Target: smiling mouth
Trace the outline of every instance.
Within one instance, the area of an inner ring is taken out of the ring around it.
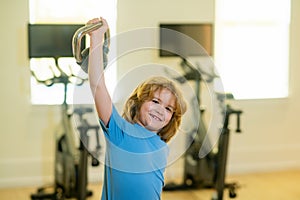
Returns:
[[[158,121],[162,122],[164,120],[162,119],[156,115],[155,115],[151,113],[148,114],[152,117],[150,118],[152,118]]]

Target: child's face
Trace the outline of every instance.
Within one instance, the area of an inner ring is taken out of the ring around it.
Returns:
[[[140,109],[138,123],[143,126],[147,129],[151,131],[156,132],[160,131],[162,128],[168,124],[172,117],[175,107],[176,98],[172,92],[171,92],[167,89],[162,89],[155,92],[154,95],[153,99],[150,100],[143,103]]]

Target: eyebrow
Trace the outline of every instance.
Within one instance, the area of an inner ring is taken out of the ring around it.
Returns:
[[[169,107],[173,109],[173,111],[175,111],[175,107],[171,105],[167,105],[167,107]],[[154,98],[160,101],[161,102],[163,101],[158,97],[153,96],[153,98]]]

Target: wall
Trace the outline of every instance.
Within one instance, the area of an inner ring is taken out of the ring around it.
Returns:
[[[26,27],[29,20],[28,1],[6,1],[2,2],[1,11],[1,22],[3,25],[1,37],[1,44],[3,45],[0,52],[2,61],[1,96],[1,111],[0,118],[1,122],[0,145],[0,186],[8,186],[28,183],[28,181],[35,182],[40,182],[50,178],[49,174],[52,172],[52,164],[54,140],[52,130],[58,120],[56,112],[59,110],[55,107],[46,107],[32,106],[30,103],[30,78],[29,63],[27,57],[27,38]],[[45,174],[46,178],[40,175]]]
[[[28,1],[4,0],[1,5],[0,19],[2,24],[0,53],[2,62],[1,90],[0,137],[0,187],[27,185],[36,185],[53,181],[53,169],[55,130],[60,119],[60,108],[56,106],[31,106],[30,101],[30,80],[29,63],[27,57],[27,48],[26,25],[29,19],[28,6]],[[293,0],[292,15],[290,59],[290,97],[286,99],[235,101],[234,106],[242,108],[244,112],[242,119],[243,135],[232,134],[230,147],[229,168],[230,173],[274,170],[300,167],[300,141],[299,128],[297,121],[300,110],[298,103],[300,99],[300,80],[296,78],[300,72],[298,66],[300,62],[298,53],[300,49],[300,29],[299,25],[300,17],[300,1]],[[119,1],[118,10],[118,33],[141,27],[150,27],[157,26],[160,21],[169,22],[212,22],[214,18],[214,5],[212,0],[188,0],[181,4],[169,0],[138,1],[129,0]],[[151,52],[148,56],[142,52],[136,52],[121,59],[118,63],[119,76],[130,70],[132,66],[136,66],[146,62],[156,62],[158,56]],[[173,59],[161,62],[173,65],[177,65],[179,61]],[[94,174],[99,174],[99,170],[95,170]]]
[[[135,30],[135,29],[148,28],[157,28],[160,23],[172,23],[183,22],[195,23],[199,22],[204,23],[214,22],[214,1],[202,0],[190,0],[180,3],[169,0],[165,0],[161,1],[157,0],[145,3],[145,1],[126,0],[128,1],[118,1],[118,13],[117,32],[122,33]],[[123,59],[125,60],[119,60],[118,65],[119,76],[123,75],[129,69],[142,64],[157,61],[157,51],[147,51],[149,52],[144,51],[136,52],[132,52]],[[168,59],[166,64],[172,64],[177,65],[178,61],[177,59]],[[166,60],[159,60],[160,63],[164,63]],[[154,40],[153,38],[149,38],[149,40]]]

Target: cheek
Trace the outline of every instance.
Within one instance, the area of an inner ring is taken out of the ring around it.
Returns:
[[[147,103],[144,103],[141,108],[142,111],[145,112],[149,112],[149,111],[151,108],[151,103],[150,105],[147,101]]]
[[[144,103],[141,107],[139,111],[139,117],[140,117],[147,116],[145,115],[149,112],[150,106],[150,105],[146,103]]]
[[[166,112],[165,115],[165,119],[167,125],[170,121],[173,115],[172,113]]]

